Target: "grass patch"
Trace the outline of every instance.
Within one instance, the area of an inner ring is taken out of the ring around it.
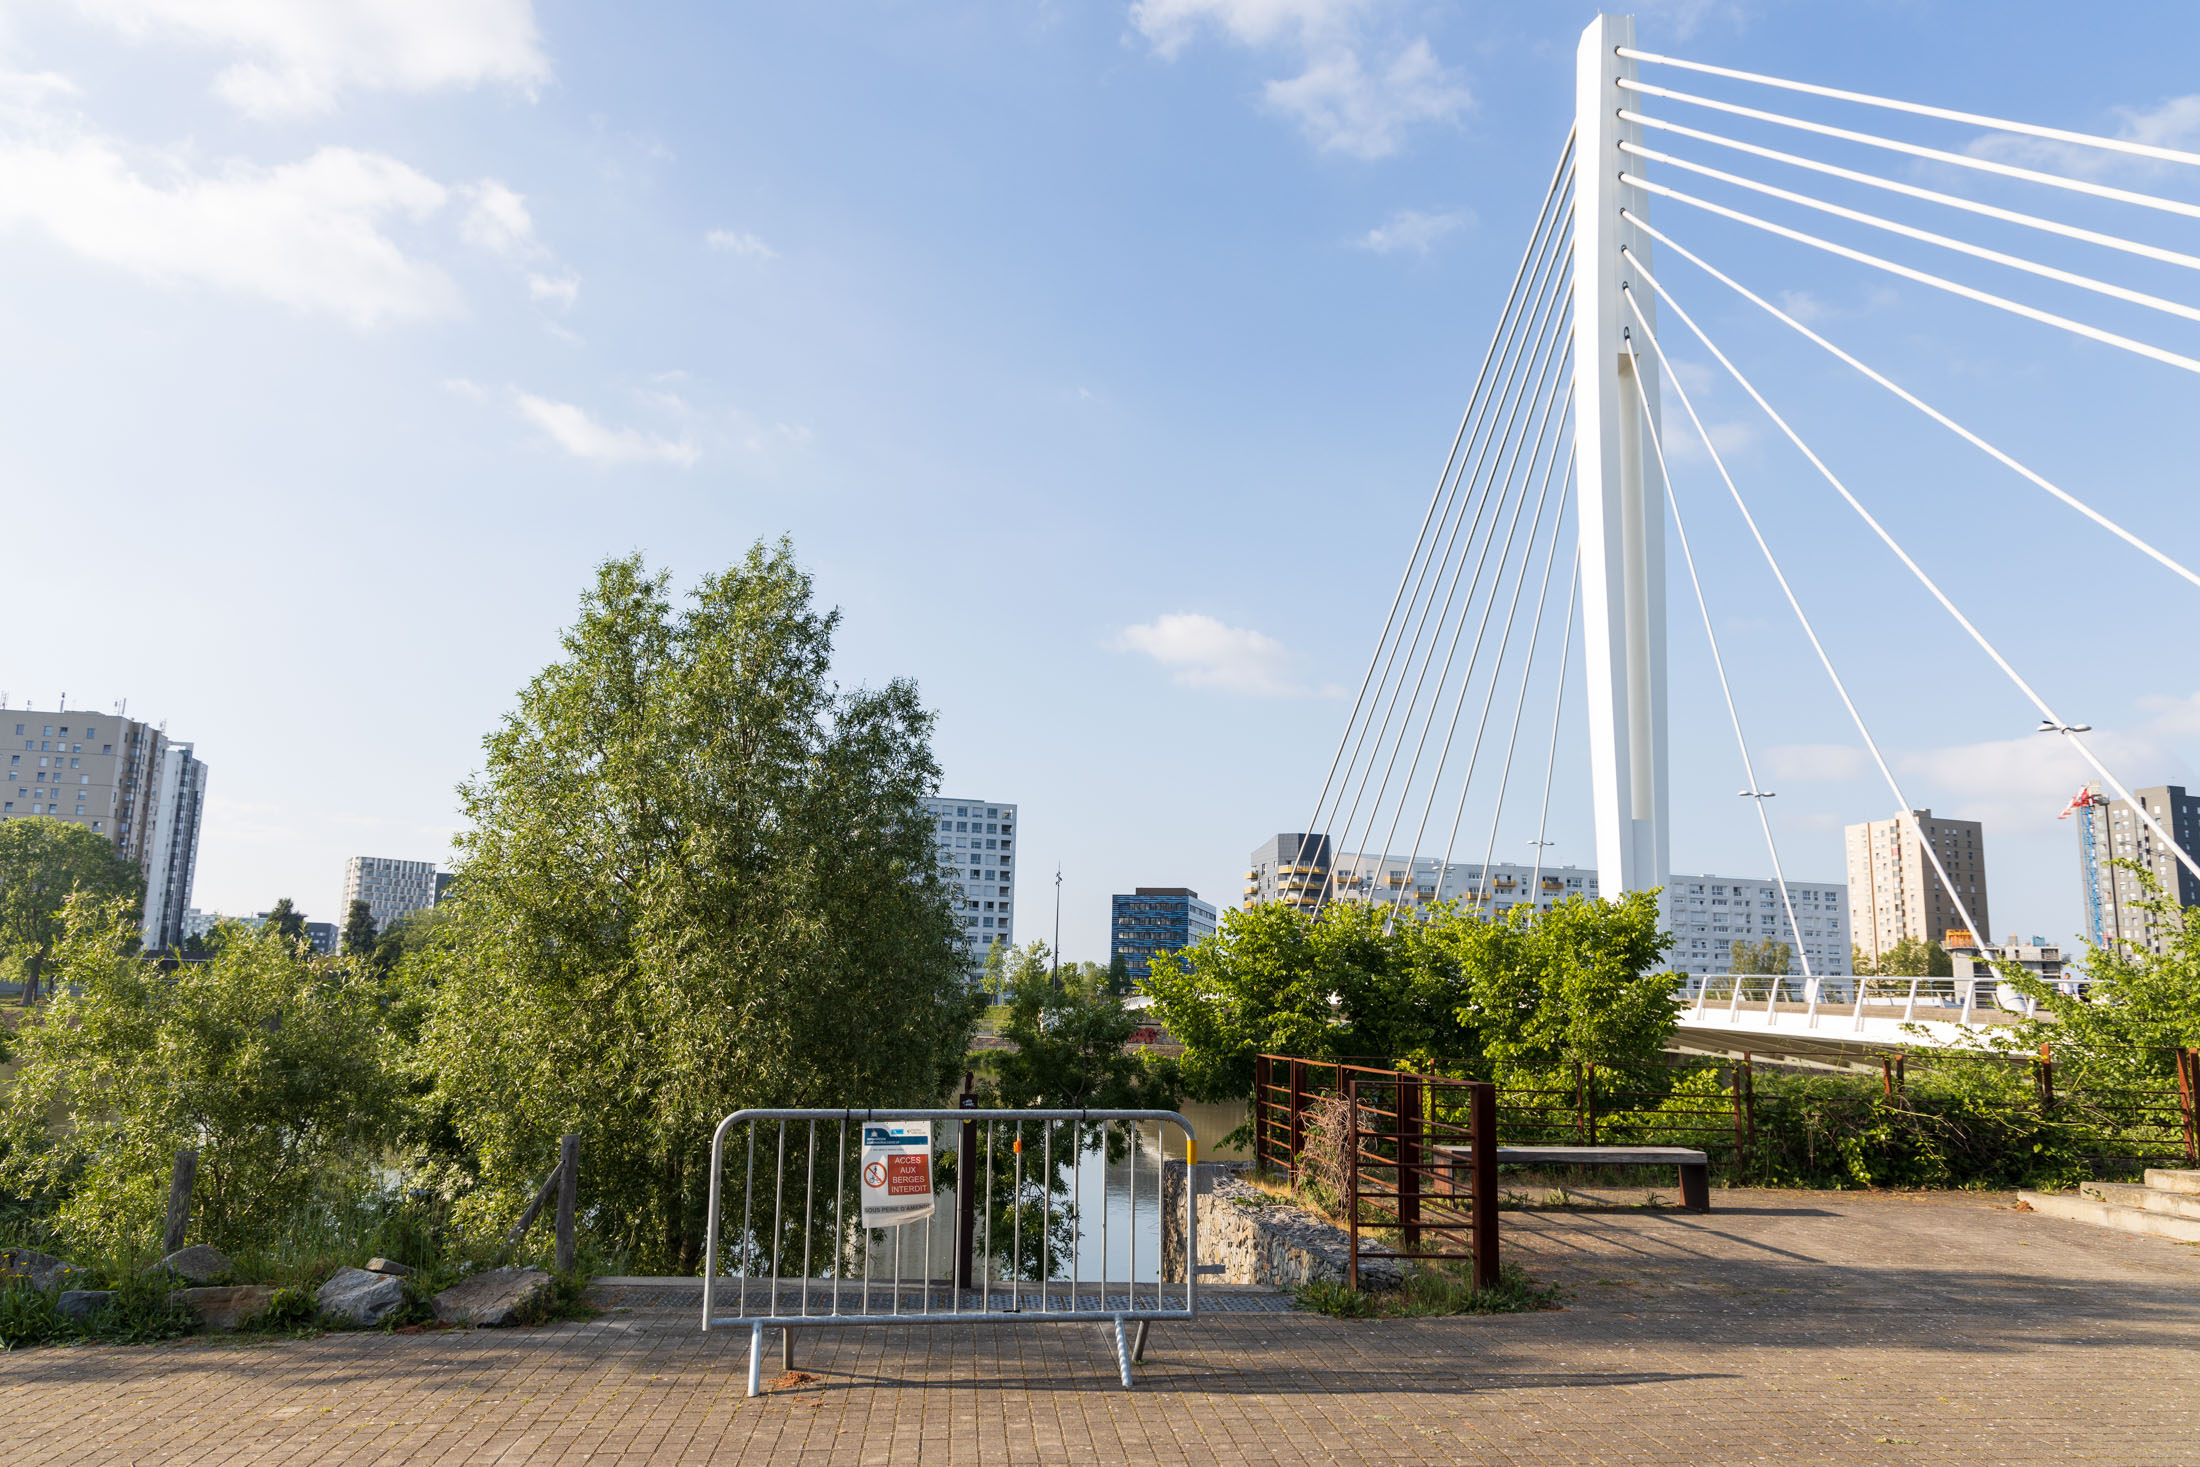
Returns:
[[[1356,1290],[1334,1281],[1316,1281],[1292,1291],[1298,1308],[1346,1319],[1435,1317],[1480,1314],[1525,1313],[1562,1307],[1564,1292],[1558,1286],[1539,1284],[1516,1264],[1501,1264],[1497,1282],[1488,1289],[1476,1289],[1464,1272],[1444,1265],[1424,1265],[1408,1273],[1401,1288],[1391,1291]]]

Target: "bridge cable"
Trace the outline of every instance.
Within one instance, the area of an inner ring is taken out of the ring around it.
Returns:
[[[1564,341],[1571,297],[1571,285],[1558,286],[1554,276],[1552,287],[1538,311],[1538,342],[1528,355],[1539,363],[1525,372],[1510,373],[1511,380],[1501,392],[1501,397],[1510,401],[1510,406],[1505,409],[1502,428],[1498,434],[1484,441],[1484,452],[1476,459],[1474,481],[1481,493],[1468,495],[1476,502],[1475,521],[1445,594],[1445,605],[1435,624],[1436,630],[1427,655],[1423,657],[1420,676],[1423,680],[1443,625],[1449,619],[1451,603],[1456,594],[1467,551],[1471,549],[1479,531],[1482,511],[1495,503],[1502,514],[1502,502],[1509,490],[1511,467],[1507,468],[1502,492],[1492,488],[1501,481],[1483,478],[1483,465],[1494,446],[1499,461],[1505,461],[1506,449],[1511,448],[1516,463],[1519,440],[1515,433],[1521,407],[1547,394],[1548,381],[1537,386],[1533,394],[1522,391],[1530,384],[1530,373],[1547,380],[1552,365],[1558,358],[1553,349]],[[1435,609],[1434,586],[1429,601],[1423,608],[1407,649],[1407,667],[1401,669],[1398,682],[1391,692],[1368,764],[1363,770],[1344,824],[1344,836],[1349,840],[1370,779],[1389,733],[1391,720],[1396,715],[1399,695],[1404,692],[1406,676],[1423,631],[1428,625],[1428,613]],[[1369,834],[1381,803],[1383,788],[1378,786],[1376,805],[1369,811]],[[1450,546],[1456,540],[1458,527],[1456,523],[1444,552],[1446,565],[1450,563]],[[1400,725],[1399,742],[1403,740],[1405,727],[1410,721],[1413,703],[1408,703],[1405,723]],[[1395,763],[1396,749],[1394,744],[1385,775],[1385,785]],[[1478,560],[1475,581],[1479,584],[1480,564]],[[1489,542],[1485,538],[1483,553],[1485,560]],[[1315,910],[1318,914],[1322,901],[1318,896]],[[1419,684],[1417,680],[1414,703],[1418,701]],[[1496,521],[1493,517],[1490,530],[1493,536]],[[1340,787],[1338,799],[1342,803],[1343,795]],[[1473,591],[1470,586],[1469,599],[1471,605]],[[1563,256],[1570,259],[1570,248]],[[1388,684],[1387,669],[1383,683]]]
[[[1553,715],[1536,837],[1532,843],[1536,852],[1530,891],[1540,907],[1540,889],[1544,852],[1549,843],[1546,839],[1547,821],[1570,653],[1571,636],[1578,599],[1581,554],[1577,535],[1567,600],[1567,618],[1561,641],[1561,659],[1556,680]]]
[[[1478,719],[1475,736],[1463,774],[1460,792],[1443,855],[1438,866],[1436,892],[1441,895],[1443,875],[1449,868],[1473,774],[1486,733],[1489,715],[1493,705],[1511,632],[1516,620],[1520,595],[1523,590],[1532,551],[1534,533],[1532,529],[1529,547],[1525,552],[1508,611],[1508,618],[1498,646],[1498,654]],[[1570,431],[1567,437],[1566,473],[1563,479],[1558,515],[1562,519],[1574,479],[1574,451]],[[1444,750],[1439,760],[1436,776],[1440,779],[1468,688],[1462,683],[1452,716]],[[1556,443],[1545,467],[1541,496],[1547,496],[1557,465]],[[1424,828],[1437,791],[1437,784],[1433,781],[1421,821]],[[1567,394],[1567,426],[1571,427],[1573,396],[1571,382]],[[1479,902],[1482,883],[1488,879],[1486,861],[1484,872],[1478,879],[1477,898]],[[1413,860],[1418,857],[1419,835],[1417,831]],[[1542,499],[1539,495],[1537,522],[1541,519]],[[1553,549],[1555,553],[1557,528],[1554,520]],[[1529,653],[1532,662],[1533,643],[1531,639]]]
[[[1956,252],[2191,321],[2200,321],[2200,307],[2195,307],[1931,231],[1801,194],[1622,140],[1620,151],[1853,222]],[[1631,175],[1622,174],[1622,181],[1634,181]]]
[[[2200,879],[2200,864],[2173,838],[2092,751],[2075,726],[2063,721],[1984,635],[1798,435],[1721,350],[1630,251],[1621,249],[1662,301],[1666,302],[1815,468],[2041,714],[2043,731],[2054,731],[2067,738],[2188,870]]]
[[[2127,139],[2120,139],[1889,98],[1734,69],[1642,51],[1628,46],[1615,49],[1623,58],[1838,100],[2088,147],[2120,152],[2160,161],[2200,166],[2200,154]]]
[[[2200,373],[2200,360],[1920,270],[1676,190],[1624,171],[1619,180],[1643,191],[1713,213],[1722,217],[1970,299],[2189,371]],[[1621,218],[1640,224],[1640,217],[1623,208]]]
[[[1673,388],[1780,587],[1828,677],[1858,731],[1925,856],[1965,922],[1966,929],[1985,941],[1958,889],[1941,864],[1937,850],[1925,836],[1920,822],[1806,613],[1727,468],[1723,458],[1655,334],[1649,330],[1639,304],[1634,301],[1630,290],[1621,294],[1640,323],[1661,367],[1661,380]],[[1640,268],[1640,261],[1630,254],[1629,258]],[[1658,294],[1669,301],[1662,289]]]
[[[1539,243],[1555,202],[1569,180],[1574,144],[1573,135],[1569,132],[1537,216],[1537,221],[1507,294],[1505,307],[1475,379],[1475,384],[1438,484],[1434,492],[1386,620],[1383,633],[1370,659],[1370,663],[1327,776],[1309,830],[1319,831],[1320,813],[1360,709],[1402,599],[1439,504],[1445,497],[1459,453],[1459,446],[1474,415],[1476,405],[1500,341],[1506,335],[1506,321],[1519,294],[1520,285],[1539,249]]]
[[[1424,624],[1428,608],[1421,603],[1423,585],[1433,594],[1457,537],[1460,522],[1452,517],[1474,501],[1493,440],[1487,437],[1501,419],[1493,404],[1509,400],[1522,379],[1516,370],[1524,347],[1530,357],[1544,332],[1556,293],[1567,272],[1556,268],[1570,255],[1563,227],[1545,237],[1543,254],[1530,282],[1530,295],[1505,329],[1495,375],[1490,374],[1488,361],[1476,385],[1476,398],[1470,402],[1470,417],[1476,420],[1463,457],[1459,456],[1436,531],[1440,535],[1451,527],[1440,556],[1432,539],[1428,542],[1430,553],[1413,579],[1402,617],[1392,608],[1398,635],[1393,640],[1389,624],[1383,636],[1390,641],[1390,652],[1381,659],[1381,671],[1374,679],[1372,697],[1367,697],[1367,712],[1336,787],[1336,804],[1330,808],[1330,819],[1339,812],[1369,733],[1375,728],[1375,708],[1381,703],[1399,653],[1404,650],[1411,665],[1404,631],[1418,607]],[[1328,826],[1318,804],[1314,832],[1326,832]],[[1573,217],[1570,201],[1558,217],[1562,225]],[[1492,396],[1482,396],[1485,383],[1493,385]],[[1413,640],[1417,645],[1420,627],[1415,625]],[[1436,582],[1428,581],[1433,570]]]
[[[1553,390],[1557,372],[1567,358],[1564,346],[1570,334],[1566,323],[1570,318],[1571,291],[1569,286],[1561,295],[1566,305],[1550,319],[1551,329],[1537,351],[1541,360],[1533,394],[1523,396],[1517,401],[1505,429],[1502,471],[1491,482],[1502,487],[1484,497],[1485,503],[1494,503],[1497,508],[1474,564],[1474,570],[1445,658],[1444,669],[1434,693],[1412,764],[1409,768],[1406,786],[1400,790],[1400,814],[1422,751],[1462,632],[1479,590],[1488,552],[1495,545],[1497,520],[1503,517],[1503,502],[1511,494],[1514,478],[1521,468],[1521,450],[1527,442],[1525,422],[1517,435],[1513,430],[1513,421],[1521,405],[1532,400],[1543,404],[1535,439],[1538,453],[1555,409],[1556,399]],[[1467,559],[1463,551],[1447,591],[1444,614],[1439,619],[1400,726],[1398,739],[1392,746],[1374,802],[1369,811],[1368,825],[1358,854],[1365,856],[1365,843],[1372,839],[1373,825],[1378,818],[1398,754],[1401,749],[1429,667],[1433,664],[1437,640],[1441,640],[1443,623],[1450,619],[1450,609]],[[1532,480],[1534,459],[1531,455],[1528,476],[1520,479],[1520,493],[1507,534],[1506,551],[1500,558],[1497,575],[1500,580],[1520,514],[1525,505],[1527,487]],[[1390,832],[1385,841],[1394,837],[1398,816],[1394,815]],[[1345,830],[1346,839],[1350,840],[1352,823],[1348,820]],[[1471,679],[1473,663],[1471,657],[1467,674]],[[1494,603],[1497,582],[1493,581],[1492,598]],[[1480,639],[1478,635],[1476,650],[1478,656]],[[1386,848],[1382,854],[1386,861],[1388,853]]]
[[[1678,102],[1962,168],[2187,217],[2200,218],[2200,205],[1890,138],[1749,107],[1621,77],[1616,84],[1621,90]]]
[[[1535,615],[1527,645],[1527,658],[1521,674],[1520,691],[1507,740],[1504,761],[1496,787],[1497,793],[1482,868],[1486,876],[1492,863],[1517,743],[1533,672],[1535,651],[1539,643],[1541,625],[1548,601],[1548,593],[1569,500],[1576,483],[1573,452],[1570,447],[1567,480],[1562,494],[1540,583]],[[1442,897],[1442,875],[1440,870],[1436,895]],[[1531,882],[1530,896],[1533,901],[1537,892]],[[1448,869],[1450,852],[1447,848],[1444,865]],[[1477,903],[1478,909],[1482,894],[1478,885]]]
[[[1764,835],[1795,950],[1802,963],[1807,993],[1814,976],[1765,806],[1764,794],[1758,781],[1686,529],[1665,456],[1657,417],[1650,405],[1631,331],[1622,327],[1643,419],[1667,494],[1684,559],[1706,634],[1747,782],[1745,794],[1751,797]],[[1626,297],[1631,308],[1635,304],[1630,294]],[[1777,995],[1777,978],[1772,987]]]
[[[1647,234],[1937,422],[2078,512],[2192,584],[2200,587],[2200,575],[2078,499],[1828,340],[1821,334],[1638,218],[1635,222]]]
[[[1622,121],[1744,153],[1757,157],[2027,228],[2193,270],[2200,270],[2199,256],[1972,199],[1736,139],[1622,107],[1617,115]]]
[[[1569,381],[1562,399],[1556,403],[1560,432],[1551,439],[1551,452],[1545,461],[1536,507],[1509,607],[1507,619],[1497,647],[1497,657],[1491,668],[1489,686],[1474,746],[1464,778],[1470,783],[1475,760],[1478,755],[1491,701],[1495,695],[1511,633],[1516,621],[1518,605],[1558,462],[1558,445],[1568,439],[1573,397],[1571,377],[1568,373]],[[1444,743],[1433,771],[1429,790],[1405,867],[1406,883],[1411,884],[1421,842],[1449,754],[1466,694],[1469,689],[1499,592],[1514,535],[1509,528],[1506,543],[1477,632],[1467,668],[1460,685]],[[1410,785],[1410,777],[1407,789],[1401,789],[1400,805],[1380,856],[1381,866],[1386,867],[1398,819],[1402,818]],[[1534,475],[1535,462],[1542,456],[1543,434],[1539,431],[1535,452],[1529,458],[1523,484],[1522,501],[1524,505],[1526,484]],[[1436,890],[1440,895],[1444,868],[1448,866],[1450,851],[1449,846],[1438,870]],[[1393,920],[1400,908],[1407,885],[1402,884],[1392,910]],[[1436,699],[1432,700],[1429,720],[1431,724],[1440,699],[1441,684]],[[1518,513],[1516,509],[1512,527],[1517,528]],[[1562,493],[1560,511],[1563,515],[1564,497]],[[1547,412],[1545,422],[1547,428],[1550,418]],[[1456,838],[1456,820],[1452,832]]]

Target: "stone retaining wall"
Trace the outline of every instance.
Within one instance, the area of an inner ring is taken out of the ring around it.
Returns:
[[[1222,1265],[1220,1274],[1202,1274],[1203,1281],[1289,1288],[1317,1281],[1345,1282],[1348,1270],[1349,1239],[1347,1233],[1317,1214],[1258,1189],[1242,1178],[1244,1162],[1198,1165],[1195,1186],[1200,1259],[1204,1265]],[[1162,1184],[1163,1222],[1162,1250],[1164,1278],[1179,1282],[1183,1275],[1183,1193],[1187,1169],[1181,1161],[1164,1164]],[[1360,1271],[1362,1288],[1396,1288],[1402,1279],[1396,1261],[1362,1258]]]

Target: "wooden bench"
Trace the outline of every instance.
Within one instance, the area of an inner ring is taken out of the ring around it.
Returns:
[[[1657,1146],[1593,1146],[1571,1145],[1529,1146],[1501,1145],[1496,1149],[1499,1164],[1567,1166],[1669,1166],[1677,1168],[1683,1208],[1699,1212],[1709,1212],[1708,1161],[1704,1152],[1688,1148]],[[1471,1147],[1437,1147],[1451,1160],[1455,1175],[1466,1175],[1471,1167]]]

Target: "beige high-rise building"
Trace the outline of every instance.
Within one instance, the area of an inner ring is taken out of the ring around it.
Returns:
[[[206,766],[195,758],[192,743],[171,741],[161,728],[123,717],[76,710],[0,709],[0,818],[48,817],[83,826],[105,839],[146,874],[142,937],[148,949],[166,949],[181,941],[183,914],[190,902],[204,801]]]
[[[1982,942],[1991,930],[1983,858],[1983,832],[1979,822],[1935,818],[1927,808],[1908,815],[1850,825],[1845,831],[1852,939],[1867,961],[1876,962],[1884,952],[1906,937],[1948,944],[1951,936],[1972,930],[1920,844],[1919,833],[1930,842]]]

